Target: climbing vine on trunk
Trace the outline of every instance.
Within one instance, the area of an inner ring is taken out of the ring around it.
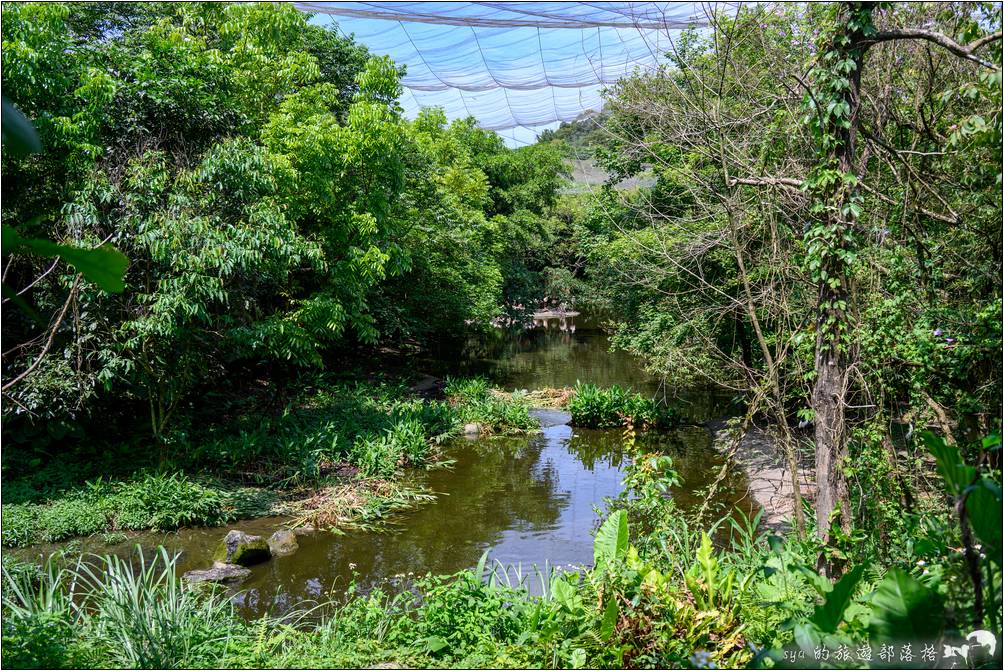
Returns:
[[[812,132],[819,154],[819,163],[807,176],[803,186],[812,197],[815,222],[805,231],[806,261],[811,278],[817,288],[815,365],[815,380],[812,396],[815,426],[817,498],[816,513],[818,534],[825,540],[830,539],[832,523],[837,520],[842,531],[849,530],[851,521],[846,477],[841,470],[847,455],[844,399],[847,391],[847,371],[853,352],[848,336],[852,328],[852,315],[848,308],[852,266],[856,257],[855,225],[862,215],[862,200],[855,171],[855,146],[865,40],[875,34],[871,4],[851,3],[836,7],[831,25],[822,31],[821,44],[824,51],[810,74],[811,82],[805,101],[809,111],[804,119]]]

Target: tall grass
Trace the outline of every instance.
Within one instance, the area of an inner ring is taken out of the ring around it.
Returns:
[[[137,550],[131,563],[115,556],[84,556],[73,567],[60,567],[51,558],[38,581],[28,581],[3,570],[3,608],[5,616],[14,622],[13,633],[5,626],[4,667],[16,667],[44,665],[65,666],[84,662],[96,654],[108,665],[134,668],[172,668],[201,665],[208,650],[220,648],[219,643],[225,639],[234,615],[229,602],[212,594],[198,594],[183,584],[175,575],[176,559],[162,548],[150,559]],[[40,623],[49,623],[57,626],[36,627]],[[7,650],[7,643],[13,643],[15,650]]]
[[[524,589],[525,576],[500,566],[486,572],[485,557],[476,571],[463,571],[454,576],[422,576],[409,591],[390,596],[378,590],[366,595],[356,594],[351,587],[344,603],[326,602],[278,617],[266,617],[249,622],[238,617],[229,601],[216,592],[191,587],[176,576],[176,559],[161,548],[151,557],[144,557],[138,549],[130,561],[111,556],[88,556],[65,568],[51,560],[34,581],[3,568],[3,668],[61,668],[87,666],[134,668],[342,666],[365,666],[395,658],[419,667],[467,656],[477,666],[487,665],[499,651],[514,644],[527,626],[528,605],[539,601]]]

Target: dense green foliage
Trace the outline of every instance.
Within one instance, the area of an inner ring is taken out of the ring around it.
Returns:
[[[587,198],[569,233],[574,253],[587,259],[580,299],[599,303],[615,322],[618,344],[646,356],[652,369],[682,383],[711,381],[754,387],[768,367],[756,331],[758,327],[779,368],[788,413],[808,407],[806,377],[811,378],[814,292],[805,288],[819,266],[801,238],[816,215],[797,185],[816,161],[812,128],[801,131],[805,111],[801,92],[786,83],[814,62],[814,41],[833,8],[809,7],[776,12],[751,10],[719,27],[719,40],[693,32],[682,37],[666,68],[624,79],[613,92],[597,160],[616,179],[646,173],[655,177],[655,186],[629,192],[610,190]],[[862,372],[851,393],[877,407],[871,415],[923,423],[935,421],[927,398],[948,411],[950,423],[970,439],[993,425],[1001,399],[1000,137],[1000,73],[950,58],[928,61],[926,47],[906,41],[872,46],[864,75],[867,123],[857,141],[875,150],[856,179],[867,186],[855,208],[861,210],[850,264],[856,300],[854,331],[848,335]],[[880,29],[923,23],[963,41],[1000,28],[999,6],[896,6],[876,14]],[[894,109],[873,109],[872,93],[887,85],[902,93]],[[723,169],[736,178],[792,180],[796,187],[728,184]],[[918,129],[912,117],[913,105],[930,105],[933,123]],[[900,196],[913,188],[940,205],[921,208]],[[689,95],[706,83],[722,102]],[[888,161],[873,157],[884,142],[899,152]],[[1000,40],[988,42],[984,58],[999,61]],[[929,76],[932,88],[919,94],[909,82]],[[719,113],[729,132],[706,126]],[[729,166],[721,166],[720,149],[729,153]]]
[[[536,287],[529,264],[564,170],[557,151],[540,146],[513,151],[469,120],[450,124],[434,109],[410,123],[400,115],[397,67],[287,5],[100,3],[17,5],[4,11],[3,80],[5,95],[34,125],[42,150],[32,154],[4,151],[5,286],[21,293],[17,301],[4,300],[4,545],[52,541],[99,531],[217,523],[274,510],[274,491],[327,486],[341,463],[358,470],[360,477],[385,478],[435,459],[434,442],[470,420],[498,433],[534,428],[525,405],[487,397],[451,404],[408,398],[404,386],[355,385],[314,372],[348,349],[409,338],[421,342],[487,328]],[[130,259],[122,291],[113,293],[49,259],[40,245],[15,247],[9,234],[54,241],[78,252],[109,240]]]
[[[827,498],[819,533],[836,509],[845,543],[851,528],[881,537],[902,524],[902,510],[933,494],[930,452],[918,439],[922,428],[934,429],[999,482],[999,455],[980,447],[980,437],[1001,429],[1002,350],[1000,6],[987,3],[880,5],[834,4],[778,8],[748,7],[707,34],[691,30],[680,36],[664,67],[623,79],[609,95],[602,136],[594,135],[596,161],[611,174],[610,187],[580,200],[556,259],[576,277],[571,286],[579,303],[607,314],[618,346],[638,354],[673,387],[718,384],[740,391],[749,406],[749,420],[765,418],[790,465],[812,450]],[[947,51],[909,32],[921,24],[931,33],[980,52]],[[611,186],[625,177],[651,177],[655,185],[624,191]],[[797,420],[816,435],[792,430]],[[853,105],[844,98],[854,85]]]
[[[616,385],[606,388],[600,388],[594,385],[578,383],[566,407],[571,414],[572,426],[591,428],[615,428],[625,426],[635,427],[639,429],[671,429],[680,421],[675,409],[639,394],[624,390]]]
[[[24,236],[36,235],[83,247],[110,240],[130,259],[123,292],[113,296],[61,269],[43,275],[45,259],[18,254],[4,277],[39,314],[62,314],[47,330],[4,301],[5,383],[38,362],[18,383],[5,386],[5,429],[36,432],[53,423],[85,429],[91,417],[117,411],[148,417],[151,436],[164,445],[176,439],[194,394],[224,383],[237,369],[260,366],[320,367],[331,349],[401,337],[427,339],[487,327],[526,291],[530,254],[565,170],[557,152],[542,146],[510,151],[497,136],[463,120],[449,125],[435,109],[408,123],[400,115],[398,69],[385,58],[369,58],[362,46],[311,23],[291,5],[45,5],[15,4],[4,14],[4,91],[35,125],[44,148],[38,155],[3,158],[4,220]]]
[[[478,377],[467,379],[448,378],[444,392],[452,404],[458,408],[460,420],[465,424],[473,423],[479,425],[481,431],[492,433],[524,432],[536,428],[537,422],[529,413],[529,406],[524,401],[522,394],[517,392],[507,397],[493,392],[485,378]]]
[[[86,489],[44,505],[28,503],[5,505],[3,509],[3,546],[22,546],[40,542],[54,542],[107,530],[152,529],[168,530],[199,524],[222,524],[229,520],[225,498],[216,490],[204,487],[180,474],[166,475],[148,475],[130,482],[105,483],[98,481],[90,484]]]

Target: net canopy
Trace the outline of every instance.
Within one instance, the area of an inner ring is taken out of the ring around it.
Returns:
[[[637,69],[653,69],[664,56],[676,34],[685,28],[707,26],[714,12],[735,13],[735,3],[642,2],[296,2],[300,9],[318,15],[314,21],[336,21],[340,32],[352,35],[376,54],[387,54],[406,69],[402,102],[407,116],[413,117],[424,107],[442,107],[449,119],[473,116],[484,129],[504,131],[517,143],[531,141],[539,131],[602,109],[602,88]]]

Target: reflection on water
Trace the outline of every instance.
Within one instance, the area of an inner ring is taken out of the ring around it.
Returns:
[[[322,533],[302,538],[297,553],[256,568],[251,579],[242,586],[247,591],[240,605],[252,613],[279,610],[304,597],[317,598],[315,591],[339,590],[355,572],[360,587],[365,589],[399,575],[451,573],[475,565],[484,551],[504,564],[539,565],[578,565],[592,558],[592,532],[596,517],[592,506],[620,492],[622,458],[618,441],[573,440],[573,429],[564,424],[546,427],[541,434],[515,439],[487,439],[468,443],[460,441],[449,449],[448,457],[457,460],[452,470],[431,470],[421,480],[441,497],[435,502],[398,517],[394,530],[382,533],[351,533],[340,537]],[[220,530],[208,535],[207,544],[218,542]],[[190,551],[189,562],[199,563]]]
[[[452,469],[427,472],[419,480],[441,495],[437,501],[400,516],[394,528],[384,533],[354,532],[340,537],[322,532],[301,538],[298,552],[253,568],[253,576],[241,586],[236,602],[247,615],[279,612],[340,593],[354,574],[361,589],[408,580],[408,574],[446,574],[474,566],[484,551],[503,564],[521,564],[526,572],[533,566],[590,564],[592,557],[592,533],[598,520],[593,508],[619,493],[626,459],[618,431],[575,429],[558,423],[531,437],[456,442],[447,453],[456,463]],[[721,459],[710,448],[708,433],[695,430],[640,438],[645,446],[669,452],[686,485],[673,495],[685,510],[696,510],[704,500],[697,492],[713,478]],[[161,541],[183,553],[180,570],[206,567],[211,552],[224,533],[223,529],[196,529],[168,535],[151,535],[141,539],[150,547]],[[743,504],[744,482],[730,481],[719,498],[722,505]],[[274,519],[235,525],[254,533],[269,534],[282,523]]]
[[[659,380],[644,373],[636,358],[621,352],[610,353],[607,336],[602,331],[579,329],[575,333],[553,329],[536,329],[515,334],[498,331],[464,342],[459,358],[449,351],[422,363],[446,374],[469,375],[487,375],[498,385],[508,389],[527,389],[572,386],[579,381],[605,386],[616,384],[631,387],[644,393],[655,393],[659,388]]]
[[[619,493],[626,460],[619,431],[585,430],[569,428],[567,413],[537,410],[543,432],[529,437],[458,440],[448,448],[447,457],[456,461],[452,468],[418,473],[414,479],[440,494],[437,501],[397,517],[395,526],[388,532],[352,532],[342,536],[322,532],[300,538],[297,553],[257,566],[235,599],[246,614],[276,613],[339,593],[354,576],[363,590],[381,583],[407,580],[408,574],[449,573],[476,565],[483,551],[504,564],[575,565],[592,563],[592,532],[598,520],[594,508]],[[534,332],[509,339],[469,344],[465,356],[422,361],[423,371],[439,375],[475,372],[489,376],[495,383],[510,389],[573,385],[578,380],[604,385],[618,384],[654,395],[659,383],[641,372],[636,361],[624,353],[610,353],[604,334],[580,328],[575,331]],[[695,510],[704,500],[701,490],[715,477],[722,458],[712,449],[710,433],[704,427],[687,427],[668,434],[639,437],[644,444],[671,454],[685,484],[674,496],[684,509]],[[225,533],[225,529],[191,529],[172,534],[147,534],[136,539],[149,548],[161,543],[182,553],[179,570],[208,567],[213,549]],[[748,512],[745,481],[733,477],[715,500],[721,509],[738,505]],[[727,405],[727,399],[701,394],[690,396],[692,414],[709,414]],[[266,537],[284,522],[275,518],[240,522],[233,526]]]
[[[574,332],[557,329],[537,329],[516,333],[497,331],[463,342],[459,354],[451,350],[416,362],[417,368],[434,375],[485,375],[500,387],[508,390],[550,387],[573,387],[578,381],[604,386],[618,385],[654,398],[664,399],[680,408],[687,417],[700,421],[738,413],[733,396],[718,390],[682,391],[666,388],[659,378],[645,372],[639,359],[623,351],[611,351],[607,335],[579,317],[580,324]]]

